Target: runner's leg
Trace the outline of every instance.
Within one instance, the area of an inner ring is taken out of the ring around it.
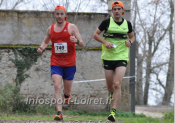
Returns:
[[[126,67],[122,66],[121,67],[117,67],[115,70],[115,74],[113,83],[113,87],[114,91],[113,92],[113,96],[112,107],[110,108],[115,109],[117,109],[117,107],[121,98],[121,83],[124,76],[125,75]]]
[[[65,80],[64,78],[63,82],[64,81],[63,85],[64,83],[64,94],[68,96],[71,94],[71,91],[73,80]]]
[[[62,102],[61,89],[62,76],[57,74],[53,74],[55,75],[52,75],[52,77],[54,84],[55,93],[54,94],[56,101],[56,105],[55,104],[56,108],[56,111],[62,111]],[[57,102],[59,99],[60,101],[61,102]]]
[[[113,92],[113,83],[114,75],[114,71],[112,70],[108,70],[104,69],[106,81],[108,91],[111,92]]]

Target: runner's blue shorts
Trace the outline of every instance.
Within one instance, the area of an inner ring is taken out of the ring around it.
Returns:
[[[62,67],[54,65],[49,66],[51,67],[51,76],[54,74],[58,74],[62,76],[64,78],[62,79],[69,80],[73,80],[74,78],[74,77],[76,70],[76,66],[66,67]]]

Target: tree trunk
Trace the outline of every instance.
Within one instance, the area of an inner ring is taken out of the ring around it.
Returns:
[[[136,45],[136,49],[135,53],[136,51],[137,64],[136,62],[137,66],[137,73],[136,86],[135,97],[135,101],[136,105],[143,105],[143,81],[142,77],[143,73],[143,66],[142,68],[143,62],[143,58],[141,54],[139,54],[139,44],[137,40],[135,41]],[[133,22],[133,29],[135,30],[136,23],[137,11],[138,11],[137,8],[138,8],[137,5],[137,0],[134,0],[133,3],[134,3],[132,8],[134,9]]]
[[[173,92],[174,82],[174,43],[171,47],[170,55],[168,69],[167,77],[166,81],[165,92],[163,98],[162,104],[165,105],[169,105],[171,101],[171,97]]]
[[[136,42],[136,50],[137,64],[137,73],[136,88],[136,92],[135,96],[136,94],[135,98],[136,96],[136,101],[135,101],[137,105],[143,105],[143,83],[142,85],[143,81],[142,77],[143,73],[143,66],[142,68],[143,60],[143,56],[142,58],[141,54],[138,53],[138,42]]]
[[[172,0],[170,2],[171,13],[170,16],[170,22],[169,33],[170,49],[170,55],[168,67],[167,77],[166,81],[165,92],[163,98],[162,104],[165,105],[169,105],[171,101],[171,97],[173,93],[174,81],[174,47],[172,35],[173,35],[173,25],[174,9],[174,3],[173,5]]]
[[[144,105],[147,105],[148,101],[149,88],[150,84],[150,77],[151,69],[151,65],[152,51],[151,53],[152,49],[152,38],[149,34],[148,32],[148,37],[149,45],[148,54],[146,62],[147,62],[146,73],[146,80],[144,90]]]

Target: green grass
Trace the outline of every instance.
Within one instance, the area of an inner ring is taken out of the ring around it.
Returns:
[[[68,110],[63,112],[68,115],[80,116],[82,115],[95,116],[108,116],[109,115],[109,111],[93,112],[95,111],[75,111],[77,110],[69,111]],[[118,111],[117,109],[116,116],[119,117],[147,117],[143,114],[137,114],[133,112]]]
[[[25,121],[36,121],[40,120],[45,121],[53,121],[53,118],[56,113],[55,111],[55,107],[54,106],[46,105],[31,105],[27,104],[19,94],[20,93],[16,93],[16,89],[18,89],[13,85],[6,84],[2,89],[2,86],[0,86],[0,120],[13,120],[20,121],[18,120]],[[147,117],[143,114],[139,114],[139,115],[132,112],[117,111],[116,116],[116,120],[120,123],[173,123],[174,121],[174,110],[173,110],[166,113],[165,114],[163,118],[155,118]],[[96,122],[103,121],[103,122],[107,121],[107,117],[110,113],[107,111],[93,112],[95,111],[77,111],[63,110],[63,113],[64,121],[89,121]]]
[[[174,110],[175,109],[171,110],[165,113],[164,115],[164,119],[167,121],[174,122]]]
[[[116,117],[116,121],[124,123],[172,123],[168,120],[165,120],[156,118],[146,117],[136,117],[138,118],[132,117],[127,118],[123,117]],[[42,121],[53,121],[53,116],[55,115],[50,116],[46,115],[47,116],[43,115],[44,116],[39,115],[35,116],[37,115],[32,116],[20,115],[12,115],[7,117],[6,115],[0,118],[2,120],[18,120],[35,121],[39,120]],[[101,116],[71,116],[67,115],[64,117],[64,121],[90,121],[97,122],[101,121],[103,122],[107,121],[107,117]]]
[[[142,114],[140,115],[136,115],[135,113],[129,112],[118,111],[118,116],[116,116],[116,121],[119,123],[171,123],[175,122],[170,119],[174,116],[168,114],[170,112],[166,113],[166,117],[162,118],[156,118],[146,117],[146,116]],[[64,111],[63,112],[64,121],[88,121],[97,122],[101,121],[103,122],[107,121],[107,117],[109,113],[110,112],[104,111],[100,112],[96,112],[78,111],[66,111],[68,110]],[[18,120],[33,121],[39,121],[37,120],[44,121],[53,121],[54,113],[48,114],[50,115],[33,114],[29,113],[31,114],[21,113],[22,114],[17,113],[19,114],[15,114],[8,116],[5,114],[1,114],[0,116],[0,120]]]

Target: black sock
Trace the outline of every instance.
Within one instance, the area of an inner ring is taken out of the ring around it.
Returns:
[[[58,110],[57,115],[62,114],[62,113],[63,112],[59,111]]]
[[[116,112],[116,109],[111,109],[111,111]]]
[[[68,98],[70,97],[64,94],[65,99],[66,98]]]

